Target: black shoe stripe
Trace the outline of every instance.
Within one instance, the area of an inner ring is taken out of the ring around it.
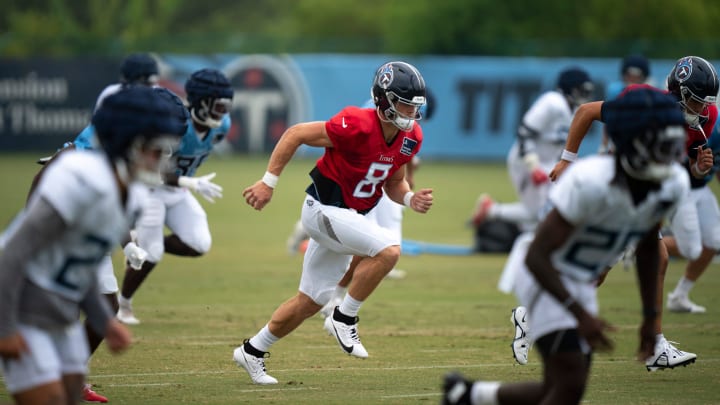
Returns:
[[[351,346],[345,346],[340,338],[337,330],[334,324],[333,325],[333,331],[334,329],[336,339],[343,350],[349,354],[352,353],[353,347]]]

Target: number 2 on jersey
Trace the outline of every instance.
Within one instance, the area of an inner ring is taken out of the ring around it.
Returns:
[[[55,281],[62,286],[71,290],[77,290],[78,286],[72,281],[72,277],[69,276],[73,269],[79,266],[84,266],[98,263],[107,253],[110,246],[109,242],[103,239],[98,238],[92,235],[86,235],[85,240],[89,246],[88,251],[94,253],[89,253],[87,257],[68,256],[55,277]]]

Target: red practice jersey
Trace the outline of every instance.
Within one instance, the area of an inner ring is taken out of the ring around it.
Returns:
[[[340,186],[345,205],[360,212],[374,207],[383,193],[382,187],[386,180],[403,165],[409,162],[420,149],[423,137],[421,127],[416,122],[410,131],[400,131],[391,143],[387,144],[384,138],[380,121],[375,109],[350,106],[345,108],[325,123],[326,130],[333,144],[332,148],[326,148],[324,154],[317,162],[318,169],[322,175],[332,180]]]

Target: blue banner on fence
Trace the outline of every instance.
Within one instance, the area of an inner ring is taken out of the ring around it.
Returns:
[[[385,55],[184,55],[158,54],[161,76],[160,84],[184,97],[184,81],[195,70],[206,67],[221,69],[229,78],[235,89],[232,113],[233,124],[224,146],[237,152],[268,153],[287,127],[295,123],[312,120],[327,120],[346,105],[361,105],[368,99],[373,76],[377,66],[396,57]],[[453,57],[422,56],[405,58],[420,69],[437,102],[432,119],[421,123],[426,134],[421,155],[427,159],[503,160],[514,139],[517,126],[523,114],[542,92],[553,89],[559,72],[568,66],[580,66],[588,71],[596,84],[596,99],[603,99],[607,84],[619,79],[620,59]],[[76,135],[89,120],[95,99],[104,86],[117,80],[120,60],[92,60],[78,58],[69,60],[36,59],[4,60],[0,63],[0,150],[26,150],[51,151]],[[665,74],[672,68],[672,60],[651,62],[652,74],[660,79],[653,84],[662,86]],[[594,153],[599,143],[599,126],[595,126],[581,149],[581,154]],[[318,150],[303,148],[299,153],[318,154]]]

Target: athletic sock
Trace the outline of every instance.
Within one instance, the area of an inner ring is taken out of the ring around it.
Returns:
[[[249,343],[255,348],[263,352],[267,352],[271,346],[279,340],[279,338],[273,335],[269,330],[268,325],[265,325],[256,335],[249,339]]]
[[[695,283],[695,282],[688,279],[684,276],[682,277],[681,277],[674,291],[674,295],[688,296]]]
[[[341,313],[350,317],[356,317],[363,302],[364,301],[359,301],[350,296],[350,294],[346,294],[339,308]]]
[[[498,391],[500,387],[500,382],[478,381],[473,384],[470,395],[470,403],[477,405],[499,405],[497,397]]]

